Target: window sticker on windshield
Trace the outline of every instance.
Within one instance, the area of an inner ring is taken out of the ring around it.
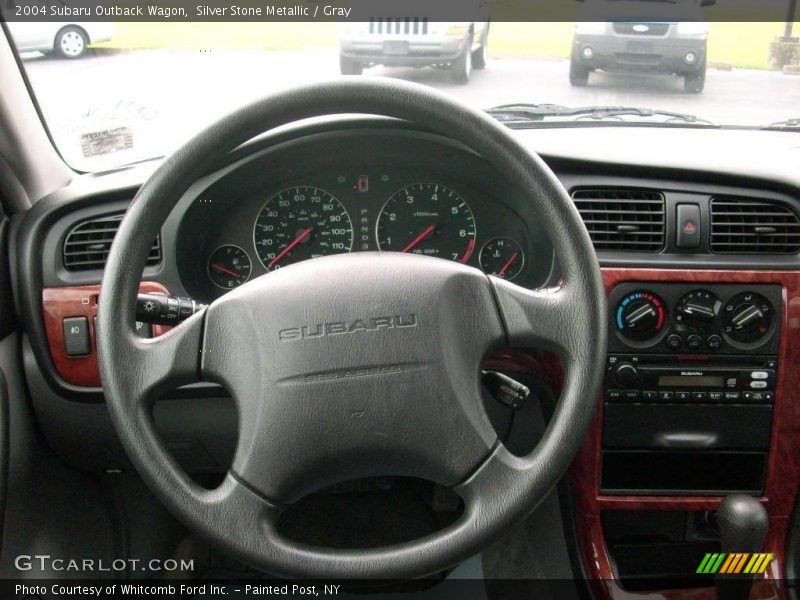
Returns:
[[[81,134],[81,145],[83,156],[86,158],[109,154],[133,148],[133,138],[131,128],[124,126]]]

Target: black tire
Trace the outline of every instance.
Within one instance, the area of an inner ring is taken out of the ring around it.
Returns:
[[[587,85],[590,71],[585,67],[580,66],[573,57],[570,62],[569,79],[571,85],[577,87],[583,87]]]
[[[340,71],[342,75],[361,75],[363,71],[363,67],[362,64],[340,55]]]
[[[472,52],[472,67],[477,70],[481,70],[486,67],[487,59],[488,28],[488,27],[488,25],[482,36],[480,48]]]
[[[706,74],[706,64],[704,63],[698,71],[684,75],[684,91],[687,93],[698,94],[703,92],[705,86]]]
[[[460,56],[454,61],[450,67],[451,78],[455,83],[463,85],[468,83],[471,75],[472,65],[471,37],[467,39],[464,50]]]
[[[89,40],[87,35],[81,28],[74,26],[66,26],[57,32],[54,42],[54,51],[57,56],[68,59],[76,59],[85,55],[88,50]]]

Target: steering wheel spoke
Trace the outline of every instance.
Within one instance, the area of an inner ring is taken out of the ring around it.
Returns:
[[[592,315],[579,310],[571,288],[563,286],[530,290],[490,275],[490,280],[493,284],[499,310],[504,323],[509,344],[516,347],[535,347],[555,352],[562,356],[573,355],[583,344],[580,333],[590,327]]]
[[[119,350],[110,356],[106,353],[100,353],[101,369],[115,368],[108,363],[121,361],[127,365],[128,369],[121,369],[120,385],[124,386],[125,396],[128,401],[143,401],[148,402],[156,399],[164,393],[183,385],[200,381],[200,364],[204,310],[160,336],[149,339],[139,338],[130,330],[116,323],[105,323],[106,327],[121,327],[116,336],[125,342],[119,344]],[[101,316],[101,328],[103,323]]]

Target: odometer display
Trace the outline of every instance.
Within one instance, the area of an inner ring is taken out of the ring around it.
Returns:
[[[417,183],[406,187],[392,195],[386,203],[379,216],[376,229],[379,250],[412,253],[438,257],[466,263],[475,249],[476,226],[474,216],[465,201],[453,190],[443,185],[434,183]]]
[[[304,260],[332,254],[350,252],[353,242],[353,230],[350,218],[346,210],[336,198],[322,189],[310,186],[299,186],[286,189],[269,198],[258,215],[254,228],[254,242],[259,258],[267,270],[274,270]]]

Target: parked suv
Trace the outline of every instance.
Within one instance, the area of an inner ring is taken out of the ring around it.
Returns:
[[[689,93],[701,93],[705,85],[707,57],[708,24],[700,21],[682,22],[642,21],[588,22],[576,23],[572,47],[569,78],[573,86],[587,86],[590,72],[596,70],[676,74],[684,78],[684,90]],[[703,0],[702,5],[709,5],[708,0]]]
[[[361,75],[363,68],[376,65],[425,67],[434,66],[448,69],[454,81],[465,84],[469,81],[472,69],[483,69],[486,64],[487,41],[489,28],[488,22],[434,22],[424,18],[374,18],[367,22],[349,24],[340,29],[340,73],[347,75]]]

